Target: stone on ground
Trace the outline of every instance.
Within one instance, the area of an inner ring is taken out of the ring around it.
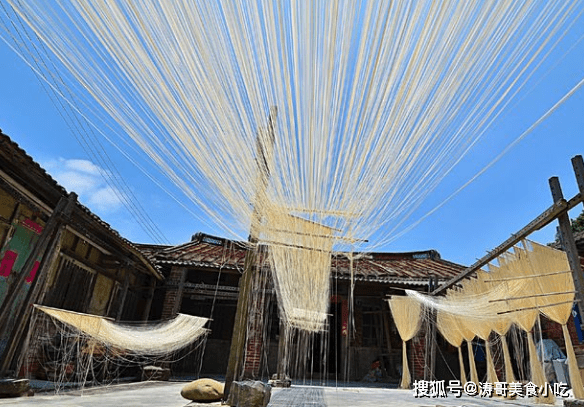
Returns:
[[[223,398],[224,390],[224,384],[211,379],[198,379],[184,386],[181,391],[181,396],[186,399],[199,402],[204,402],[219,401]]]
[[[29,381],[28,379],[0,379],[0,397],[18,397],[23,395],[30,390]]]
[[[166,368],[163,368],[155,366],[147,366],[142,369],[142,376],[141,380],[144,381],[150,380],[163,381],[168,381],[170,377],[170,369]]]
[[[238,382],[236,381],[232,383],[227,404],[233,407],[266,407],[270,401],[271,391],[271,387],[259,381],[244,381]]]

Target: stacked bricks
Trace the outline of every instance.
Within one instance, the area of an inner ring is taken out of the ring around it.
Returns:
[[[167,287],[163,304],[162,315],[162,319],[169,319],[174,317],[180,310],[180,306],[182,302],[183,287],[186,277],[186,269],[178,267],[172,267],[170,275],[169,275]]]
[[[246,346],[246,352],[244,370],[244,378],[258,378],[261,362],[262,342],[261,337],[254,336],[253,338],[248,338]]]
[[[424,371],[426,360],[426,325],[425,325],[414,338],[408,344],[408,352],[409,366],[412,377],[412,381],[417,380],[424,380]]]
[[[264,311],[266,280],[262,273],[258,273],[257,279],[253,282],[252,296],[249,307],[248,322],[246,344],[246,350],[243,375],[245,379],[249,378],[254,379],[259,376],[264,338],[264,332],[263,328],[264,322]]]
[[[541,324],[543,333],[550,339],[556,342],[562,349],[565,354],[565,345],[564,341],[563,332],[561,325],[550,320],[544,317],[541,317]],[[573,345],[575,349],[579,349],[584,348],[584,345],[581,345],[577,335],[574,319],[572,315],[571,315],[567,323],[568,329],[570,333],[570,337]],[[536,342],[539,338],[535,338]]]

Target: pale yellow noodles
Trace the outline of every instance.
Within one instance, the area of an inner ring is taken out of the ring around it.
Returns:
[[[113,140],[128,150],[141,151],[226,234],[245,239],[251,230],[254,243],[268,245],[283,319],[289,324],[310,331],[322,330],[327,313],[330,269],[327,265],[332,251],[354,252],[369,238],[368,250],[396,238],[416,209],[487,130],[529,80],[555,44],[578,17],[577,1],[522,2],[514,1],[348,1],[80,0],[7,0],[43,44],[29,58],[59,60],[66,88],[75,83],[97,101],[79,107],[110,125],[112,118],[123,137]]]
[[[584,391],[577,368],[577,363],[566,325],[570,315],[574,299],[574,285],[566,253],[533,242],[523,241],[523,247],[516,247],[498,258],[498,266],[489,265],[489,271],[479,271],[476,276],[462,282],[460,287],[448,290],[445,297],[432,297],[410,290],[405,291],[410,298],[424,305],[438,310],[437,327],[446,339],[455,346],[459,346],[463,338],[469,340],[475,335],[485,340],[487,357],[487,381],[493,382],[498,380],[494,369],[489,338],[493,330],[501,336],[505,363],[506,381],[514,380],[511,362],[505,336],[513,322],[527,332],[531,375],[531,379],[537,386],[545,385],[545,376],[534,345],[532,330],[539,313],[562,325],[565,339],[575,398],[584,398]],[[553,403],[554,397],[539,397],[542,402]],[[395,318],[396,312],[408,312],[392,309]],[[474,369],[471,362],[471,377]],[[471,331],[471,335],[464,331]]]
[[[103,317],[37,305],[36,308],[100,342],[114,347],[118,349],[148,355],[166,355],[185,347],[197,341],[200,337],[209,331],[203,327],[209,319],[181,314],[167,322],[148,325],[126,325],[113,322]]]
[[[402,375],[402,379],[400,383],[400,387],[405,389],[410,387],[411,379],[408,363],[406,342],[414,337],[420,328],[422,308],[420,303],[409,297],[405,296],[394,296],[389,301],[389,305],[392,311],[395,323],[403,343],[402,350],[402,362],[403,366]]]

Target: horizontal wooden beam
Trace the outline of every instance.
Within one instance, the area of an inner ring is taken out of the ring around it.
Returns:
[[[68,225],[67,224],[66,230],[67,228],[67,231],[75,235],[92,246],[94,247],[102,253],[106,255],[111,256],[112,254],[110,251],[104,248],[92,239],[86,235],[78,231],[72,227]]]
[[[120,283],[124,282],[123,278],[119,277],[114,273],[97,265],[90,264],[84,259],[73,252],[69,250],[65,249],[61,249],[60,256],[76,265],[77,266],[90,272],[95,273],[101,274],[111,279]]]
[[[436,289],[430,294],[435,295],[440,294],[460,281],[468,277],[493,260],[510,249],[516,244],[532,233],[546,226],[558,218],[559,215],[568,211],[584,201],[583,193],[578,193],[568,201],[563,199],[555,203],[545,211],[518,232],[514,234],[504,242],[472,265],[464,270],[458,275],[454,277]]]
[[[19,198],[24,199],[27,206],[31,206],[31,209],[36,210],[36,208],[50,216],[53,212],[53,208],[38,197],[5,172],[0,169],[0,180],[4,182],[20,196]],[[112,255],[111,251],[104,248],[103,245],[96,243],[96,237],[90,237],[78,229],[84,229],[82,219],[89,217],[85,222],[89,225],[99,225],[100,223],[92,219],[88,213],[77,204],[72,210],[77,213],[72,216],[67,226],[67,230],[90,243],[103,253],[108,255]],[[160,274],[142,253],[136,247],[134,251],[129,245],[125,250],[131,253],[141,261],[148,272],[154,276],[157,280],[164,280]],[[106,233],[111,234],[112,237],[115,236],[113,232],[107,230],[108,227],[101,225],[106,229]],[[115,248],[116,246],[112,241],[112,247]]]
[[[0,226],[4,226],[9,227],[12,225],[12,222],[8,219],[0,215]]]
[[[29,201],[29,203],[37,207],[41,210],[48,215],[52,215],[53,209],[48,205],[42,201],[18,182],[5,172],[0,169],[0,179],[3,179],[4,181],[24,198]]]

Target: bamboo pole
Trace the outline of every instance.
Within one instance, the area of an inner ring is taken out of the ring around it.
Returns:
[[[494,302],[509,301],[522,299],[540,297],[546,297],[556,295],[561,295],[574,294],[577,292],[575,291],[570,291],[566,292],[558,292],[541,294],[537,294],[524,296],[508,298],[497,299],[493,300],[489,300],[490,303]]]
[[[579,302],[578,300],[574,301],[575,300],[569,300],[571,301],[566,301],[552,304],[548,304],[544,305],[529,307],[525,308],[521,308],[513,310],[498,312],[497,315],[499,315],[516,312],[528,310],[545,308],[575,302]]]
[[[572,272],[569,270],[567,271],[562,271],[546,273],[535,275],[516,276],[507,278],[495,279],[486,279],[483,281],[492,283],[495,282],[499,282],[516,280],[525,279],[530,279],[538,277],[550,276],[552,275],[567,274]]]

